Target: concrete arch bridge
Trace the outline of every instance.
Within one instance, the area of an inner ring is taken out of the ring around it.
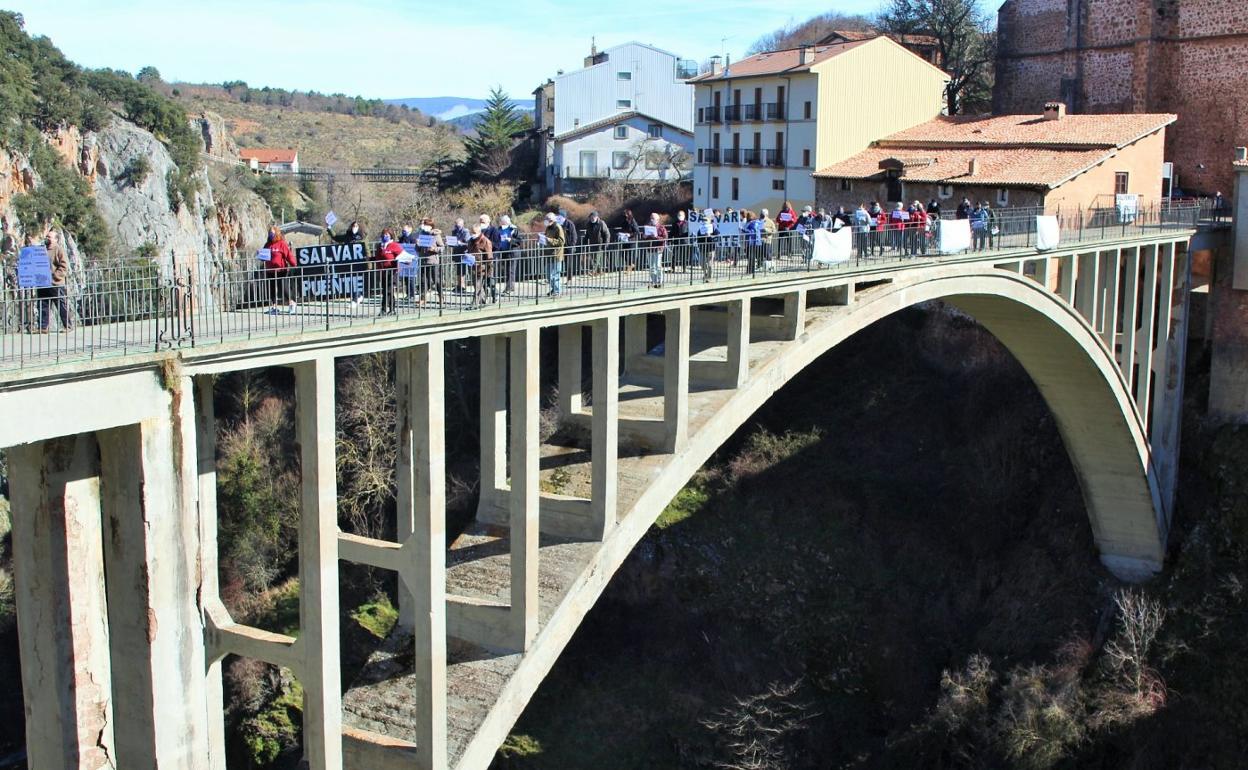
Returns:
[[[313,769],[484,768],[610,578],[673,496],[721,444],[781,386],[825,352],[872,322],[918,303],[940,300],[970,314],[1002,341],[1032,377],[1052,410],[1080,482],[1096,544],[1107,569],[1127,580],[1145,579],[1162,567],[1176,475],[1190,276],[1187,229],[1162,229],[1055,249],[900,261],[686,286],[335,333],[321,332],[126,358],[49,371],[21,371],[0,382],[2,413],[31,417],[0,424],[0,445],[8,448],[14,518],[13,539],[30,765],[41,769],[150,766],[224,769],[221,659],[234,653],[290,668],[305,686],[304,752]],[[299,633],[291,637],[237,624],[223,607],[217,585],[215,444],[212,375],[275,364],[294,368],[301,492]],[[339,531],[335,480],[334,357],[395,350],[399,433],[397,542],[365,539]],[[479,337],[481,356],[481,494],[476,520],[447,549],[445,537],[443,345],[466,337]],[[338,571],[341,560],[392,570],[400,576],[400,624],[355,681],[340,689]],[[539,435],[539,335],[557,326],[561,412],[584,440],[572,447],[543,444]],[[563,480],[558,494],[542,490],[557,467]]]

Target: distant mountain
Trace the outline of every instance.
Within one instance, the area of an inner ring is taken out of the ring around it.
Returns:
[[[384,100],[386,104],[404,105],[453,125],[463,134],[472,134],[488,102],[483,99],[452,97],[427,97]],[[522,102],[513,102],[518,111],[531,117],[534,109]]]
[[[457,118],[481,111],[487,104],[486,100],[480,99],[457,97],[422,97],[384,100],[387,104],[405,105],[419,110],[423,113],[444,121],[451,121]]]

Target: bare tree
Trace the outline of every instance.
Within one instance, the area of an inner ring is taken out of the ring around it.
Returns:
[[[736,699],[733,704],[721,709],[713,718],[702,721],[702,725],[713,733],[720,743],[719,755],[714,762],[714,766],[726,770],[781,770],[790,766],[788,741],[798,733],[807,729],[807,722],[818,715],[811,712],[809,704],[800,701],[795,697],[802,684],[800,679],[789,684],[773,682],[760,694]]]
[[[937,40],[942,66],[950,77],[945,94],[948,113],[977,112],[990,107],[996,43],[992,17],[986,13],[977,0],[891,0],[877,18],[877,25],[887,33],[929,35]]]
[[[865,16],[854,14],[844,14],[837,12],[826,12],[798,24],[790,24],[758,38],[745,50],[748,55],[794,47],[806,43],[815,43],[837,30],[866,31],[872,29],[871,21]]]

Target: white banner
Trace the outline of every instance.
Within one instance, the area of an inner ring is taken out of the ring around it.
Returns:
[[[327,212],[325,216],[325,220],[326,226],[332,228],[338,219],[335,214],[332,210]]]
[[[1056,216],[1036,216],[1036,248],[1041,251],[1056,248],[1060,242],[1060,227]]]
[[[940,220],[937,232],[939,254],[945,255],[952,254],[969,250],[971,246],[971,234],[970,223],[968,219],[956,219],[954,220]]]
[[[814,265],[829,265],[849,261],[852,257],[852,237],[848,228],[835,232],[821,229],[813,231],[813,247],[811,260]]]

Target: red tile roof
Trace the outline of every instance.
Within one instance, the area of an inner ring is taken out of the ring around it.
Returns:
[[[693,83],[742,77],[792,73],[809,71],[813,65],[825,61],[870,41],[862,40],[826,45],[815,46],[813,60],[806,65],[801,64],[801,48],[794,48],[757,54],[736,62],[732,62],[728,68],[718,74],[704,73],[688,81]]]
[[[866,150],[814,173],[816,177],[867,179],[882,174],[881,163],[902,167],[904,180],[917,182],[1011,186],[1055,187],[1115,155],[1116,151],[1164,128],[1178,118],[1170,114],[1113,114],[1105,115],[1067,115],[1059,120],[1046,120],[1034,114],[984,117],[941,117],[879,140]],[[971,160],[976,161],[976,174],[970,175]]]
[[[239,152],[241,158],[245,160],[255,160],[259,163],[293,163],[297,156],[297,150],[293,149],[242,148]]]
[[[862,41],[885,35],[904,46],[910,45],[921,46],[935,46],[939,44],[938,38],[929,35],[909,34],[890,34],[881,32],[877,30],[834,30],[818,42],[822,44],[835,42],[838,38],[845,41]]]
[[[971,116],[941,117],[889,136],[879,143],[895,147],[910,146],[1005,146],[1123,147],[1174,122],[1178,117],[1173,114],[1124,114],[1068,115],[1058,120],[1048,120],[1038,115]]]

